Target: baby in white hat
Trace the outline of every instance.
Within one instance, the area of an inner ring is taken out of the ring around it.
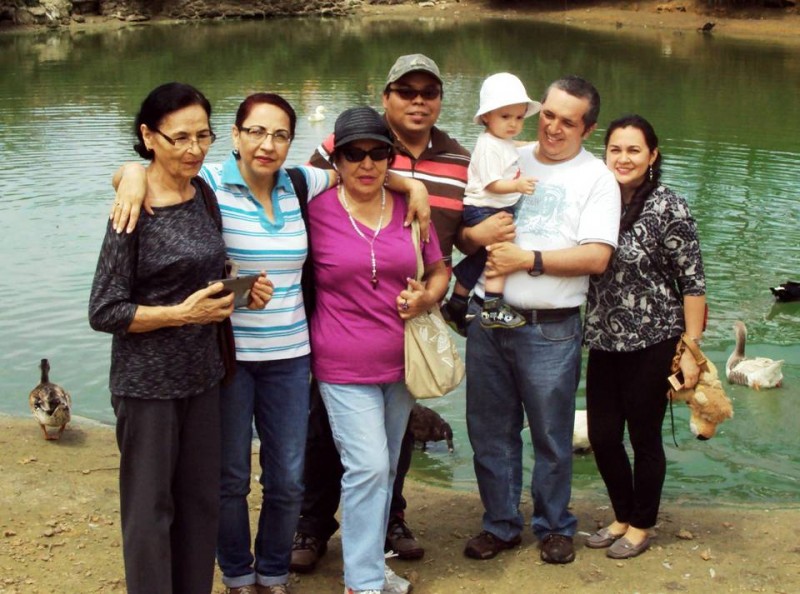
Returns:
[[[480,93],[480,106],[474,118],[475,123],[485,125],[485,130],[479,136],[471,158],[464,200],[463,223],[472,227],[501,210],[514,214],[514,207],[522,194],[533,194],[535,187],[535,177],[521,177],[518,161],[518,152],[513,139],[521,132],[526,118],[539,112],[541,104],[530,99],[521,80],[508,72],[490,75],[483,83]],[[449,324],[460,333],[464,333],[468,296],[483,272],[488,257],[484,248],[465,258],[453,269],[457,281],[452,295],[443,308],[443,313]],[[503,301],[504,277],[486,279],[485,294],[480,323],[486,328],[515,328],[525,324],[525,318]]]

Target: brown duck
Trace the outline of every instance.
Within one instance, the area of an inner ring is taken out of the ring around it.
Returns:
[[[29,402],[32,413],[41,427],[46,440],[56,440],[60,438],[66,426],[71,421],[71,395],[60,386],[49,381],[50,366],[47,359],[42,359],[40,364],[41,374],[41,381],[31,392],[29,396]],[[49,433],[46,427],[58,427],[58,432]]]

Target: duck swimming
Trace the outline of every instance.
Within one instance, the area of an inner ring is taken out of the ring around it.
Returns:
[[[29,401],[31,411],[41,427],[46,440],[56,440],[60,438],[66,426],[71,421],[71,395],[60,386],[49,381],[50,366],[47,359],[42,359],[40,364],[41,374],[40,383],[30,392]],[[47,427],[59,427],[58,433],[48,433]]]
[[[745,357],[745,348],[747,332],[745,324],[737,320],[734,324],[734,331],[736,342],[734,350],[728,359],[726,365],[726,375],[729,382],[735,384],[745,385],[755,389],[780,387],[783,377],[781,368],[784,361],[760,357]]]
[[[326,116],[324,114],[327,109],[323,106],[320,105],[315,108],[315,112],[307,117],[310,122],[315,122],[324,120]]]

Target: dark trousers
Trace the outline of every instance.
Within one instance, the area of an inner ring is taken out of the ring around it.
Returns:
[[[127,592],[131,594],[208,594],[212,591],[219,509],[220,443],[219,387],[189,398],[163,400],[112,396],[112,405],[117,418],[116,435],[121,456],[119,479],[121,520]]]
[[[310,400],[309,421],[306,447],[304,477],[305,491],[297,531],[326,541],[337,531],[339,524],[334,517],[340,502],[343,468],[333,440],[327,413],[316,382],[312,381]],[[413,433],[407,428],[401,449],[390,508],[390,518],[397,516],[402,517],[407,503],[402,495],[405,477],[410,467],[414,443]]]
[[[642,529],[650,528],[656,523],[666,468],[666,460],[662,439],[662,426],[668,402],[666,394],[669,386],[667,381],[678,338],[673,338],[643,349],[630,352],[608,352],[590,349],[587,370],[587,413],[589,437],[599,471],[605,483],[617,521]],[[626,424],[633,452],[633,466],[624,446],[624,432]]]

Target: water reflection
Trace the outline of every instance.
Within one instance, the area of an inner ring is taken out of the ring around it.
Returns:
[[[249,92],[266,89],[284,94],[299,112],[297,133],[288,162],[304,162],[344,108],[360,103],[379,107],[386,72],[398,54],[422,51],[438,60],[446,83],[440,126],[471,148],[480,130],[472,121],[481,81],[489,73],[510,69],[522,78],[533,96],[539,95],[548,81],[571,71],[596,82],[603,98],[600,128],[587,145],[598,153],[604,124],[624,112],[637,111],[649,117],[662,137],[666,182],[687,196],[698,224],[706,262],[711,316],[706,342],[707,353],[721,370],[733,344],[732,321],[747,320],[750,352],[786,360],[784,388],[763,393],[731,386],[736,415],[711,442],[698,443],[688,431],[688,409],[675,407],[675,430],[679,448],[673,447],[668,423],[664,431],[669,463],[665,496],[794,502],[800,475],[800,418],[794,413],[800,394],[800,306],[775,303],[767,288],[797,276],[800,254],[799,152],[794,128],[800,119],[800,53],[778,47],[661,32],[614,33],[580,32],[560,26],[494,20],[455,26],[446,15],[408,24],[386,23],[361,24],[358,20],[298,20],[132,27],[104,33],[0,35],[0,160],[1,274],[6,288],[0,316],[0,386],[0,413],[27,414],[27,393],[38,380],[38,359],[49,357],[54,379],[72,390],[78,414],[110,423],[112,419],[107,390],[109,337],[91,332],[86,321],[86,303],[110,197],[110,173],[121,161],[133,159],[131,123],[139,102],[155,85],[177,78],[200,87],[214,103],[213,123],[220,138],[209,153],[209,161],[222,161],[231,147],[229,132],[237,104]],[[435,448],[415,454],[414,473],[439,484],[474,489],[470,446],[466,435],[463,388],[431,405],[454,427],[456,452]],[[603,492],[591,455],[575,460],[575,488]],[[327,107],[328,119],[314,124],[306,120],[318,104]],[[526,466],[531,466],[530,436],[525,432]],[[532,138],[536,125],[530,121],[525,135]],[[585,406],[582,383],[577,406]]]

